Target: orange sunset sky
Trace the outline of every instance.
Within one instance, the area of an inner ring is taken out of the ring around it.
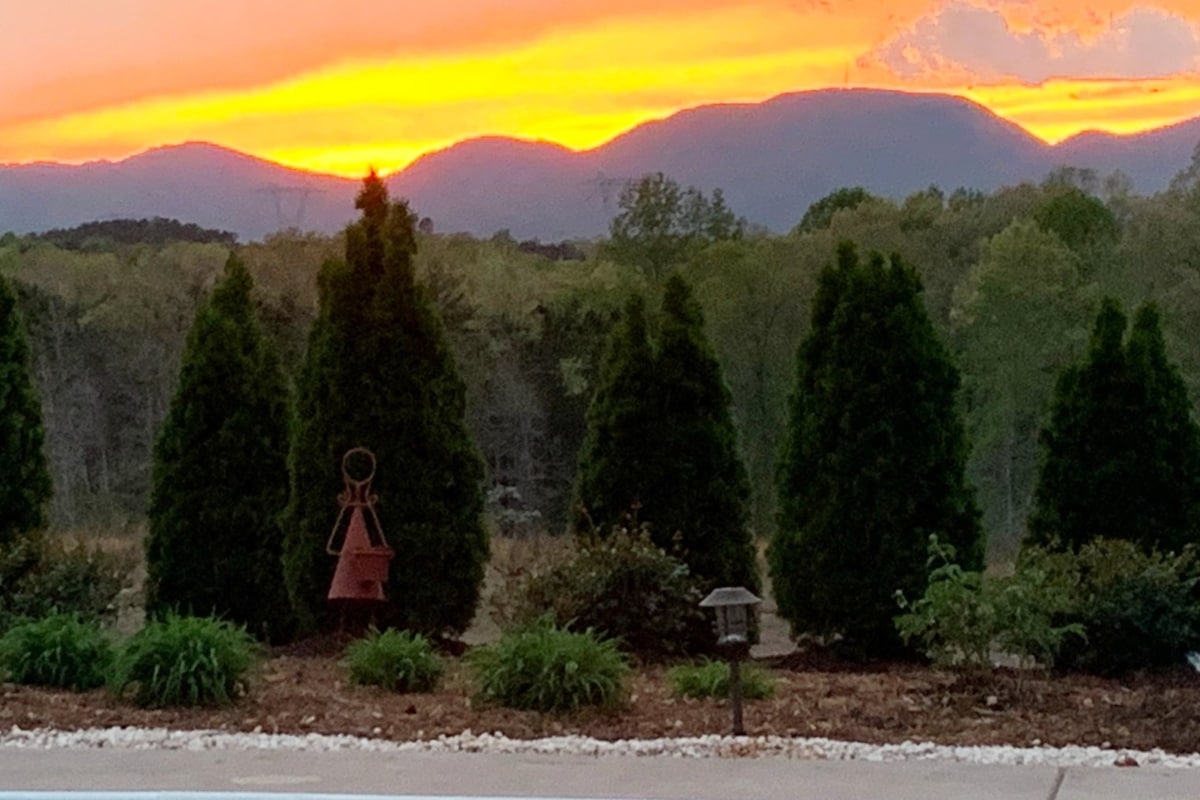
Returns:
[[[1050,142],[1091,127],[1129,133],[1200,115],[1200,0],[949,0],[342,0],[54,0],[40,3],[0,0],[5,45],[0,48],[0,162],[80,161],[124,157],[158,145],[203,139],[297,167],[357,177],[369,166],[394,171],[424,153],[482,133],[546,139],[579,149],[595,146],[645,120],[708,102],[761,100],[783,92],[829,87],[858,86],[955,93],[975,100]]]

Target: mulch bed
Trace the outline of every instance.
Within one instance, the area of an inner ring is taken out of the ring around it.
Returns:
[[[906,740],[965,745],[1091,745],[1185,753],[1200,752],[1200,675],[1193,672],[1135,676],[1121,682],[1085,676],[1051,676],[1003,670],[979,678],[908,664],[885,664],[862,669],[811,652],[765,663],[777,680],[773,698],[747,703],[745,721],[748,735],[815,736],[872,743],[898,743]],[[348,734],[397,740],[425,739],[464,732],[499,732],[516,739],[575,733],[606,740],[690,736],[729,732],[730,714],[725,702],[674,698],[663,666],[638,669],[625,707],[616,712],[592,711],[566,716],[512,711],[473,702],[469,671],[462,659],[452,658],[442,688],[431,694],[406,695],[349,685],[339,660],[342,642],[329,637],[274,651],[256,676],[247,695],[231,706],[215,709],[138,709],[100,690],[81,694],[0,683],[0,727],[75,729],[117,726],[135,726],[244,732]]]

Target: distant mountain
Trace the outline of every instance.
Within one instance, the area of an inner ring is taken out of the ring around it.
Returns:
[[[78,166],[43,163],[0,167],[0,231],[35,232],[105,219],[168,217],[206,227],[236,232],[245,242],[284,228],[293,226],[334,231],[352,216],[357,181],[299,171],[205,142],[157,148],[118,162],[94,162]]]
[[[684,184],[723,189],[730,207],[750,220],[782,232],[796,223],[813,201],[841,186],[861,185],[874,192],[898,198],[934,183],[949,191],[962,185],[986,191],[1022,180],[1040,180],[1052,167],[1067,165],[1128,173],[1139,191],[1156,192],[1188,164],[1200,134],[1200,118],[1139,135],[1121,136],[1090,132],[1051,147],[975,103],[952,96],[850,89],[785,94],[762,103],[703,106],[640,126],[593,150],[577,153],[555,144],[493,137],[470,140],[425,156],[387,180],[394,194],[409,198],[418,214],[431,217],[437,230],[488,235],[505,228],[518,238],[559,239],[603,234],[623,182],[651,171],[663,171]],[[192,143],[152,150],[124,161],[70,166],[46,164],[0,167],[0,230],[30,232],[117,217],[170,217],[212,228],[232,230],[248,241],[287,226],[333,232],[352,219],[357,181],[293,170],[214,145]]]

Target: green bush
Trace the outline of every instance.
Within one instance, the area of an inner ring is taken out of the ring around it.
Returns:
[[[624,651],[650,660],[712,651],[715,639],[711,621],[699,606],[703,594],[684,563],[654,546],[645,530],[632,533],[620,527],[606,539],[586,538],[574,559],[528,579],[520,589],[514,617],[519,625],[527,625],[546,615],[557,626],[575,631],[594,630],[599,636],[616,640]]]
[[[430,642],[424,636],[406,631],[389,630],[382,632],[372,629],[367,637],[351,643],[346,649],[343,665],[349,670],[351,680],[354,684],[379,686],[396,692],[428,692],[435,688],[443,672],[442,662],[433,651]]]
[[[116,616],[116,596],[129,581],[133,559],[82,545],[68,546],[46,537],[30,536],[0,549],[0,630],[23,620],[36,619],[56,614],[74,614],[82,620],[109,620]]]
[[[1088,639],[1069,643],[1061,658],[1062,667],[1103,675],[1121,675],[1138,669],[1167,667],[1184,663],[1186,653],[1200,648],[1200,605],[1196,591],[1200,565],[1191,549],[1178,556],[1154,552],[1147,554],[1127,540],[1099,540],[1084,546],[1076,556],[1062,556],[1074,560],[1079,582],[1076,598],[1066,618],[1085,627]]]
[[[0,673],[8,680],[21,684],[58,687],[81,691],[95,688],[104,684],[107,670],[113,658],[112,645],[97,623],[83,621],[73,615],[54,615],[40,619],[19,624],[9,629],[0,639]]]
[[[727,698],[730,693],[730,667],[727,662],[707,660],[698,664],[682,665],[673,668],[667,673],[675,694],[683,697],[694,698]],[[774,695],[774,682],[768,674],[754,664],[744,663],[740,665],[743,698],[750,700],[764,699]]]
[[[120,697],[130,697],[139,706],[202,706],[226,704],[244,693],[248,674],[257,661],[259,652],[255,640],[241,627],[211,618],[189,617],[169,614],[162,619],[151,622],[127,641],[117,656],[112,675],[112,689]]]
[[[509,708],[547,712],[571,712],[590,705],[613,707],[619,705],[624,695],[624,682],[630,669],[613,641],[600,638],[591,631],[576,632],[559,629],[546,620],[525,630],[508,634],[497,643],[472,651],[469,657],[476,679],[480,698],[486,702],[495,702]]]
[[[911,602],[898,591],[897,600],[904,612],[893,620],[904,643],[913,644],[937,666],[985,671],[991,669],[993,649],[1017,656],[1027,666],[1036,663],[1051,667],[1070,635],[1082,638],[1084,628],[1076,622],[1061,619],[1061,614],[1072,605],[1072,577],[1050,556],[1028,557],[1013,576],[987,577],[980,572],[963,570],[956,561],[955,549],[932,536],[929,545],[930,578],[923,596]]]

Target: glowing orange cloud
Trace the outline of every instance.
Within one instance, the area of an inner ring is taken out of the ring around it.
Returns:
[[[972,98],[1050,141],[1090,127],[1128,133],[1182,119],[1200,111],[1200,79],[1189,72],[1136,80],[1072,76],[1023,84],[1009,75],[989,81],[933,52],[923,54],[934,69],[906,80],[882,54],[887,44],[941,13],[953,0],[893,0],[882,13],[877,0],[576,0],[447,0],[441,3],[380,3],[376,0],[256,0],[178,0],[60,0],[53,15],[25,2],[4,13],[9,46],[0,49],[0,159],[0,163],[124,157],[156,145],[191,140],[207,140],[301,168],[358,176],[370,165],[384,171],[401,168],[423,153],[473,136],[492,134],[551,140],[579,149],[595,146],[641,122],[702,103],[762,100],[783,92],[846,85],[951,92]],[[1014,36],[1075,32],[1084,43],[1110,32],[1112,21],[1136,7],[1126,0],[1051,0],[1034,3],[1005,0],[956,0],[1000,15]],[[1200,0],[1163,0],[1154,7],[1187,20],[1200,20]]]

